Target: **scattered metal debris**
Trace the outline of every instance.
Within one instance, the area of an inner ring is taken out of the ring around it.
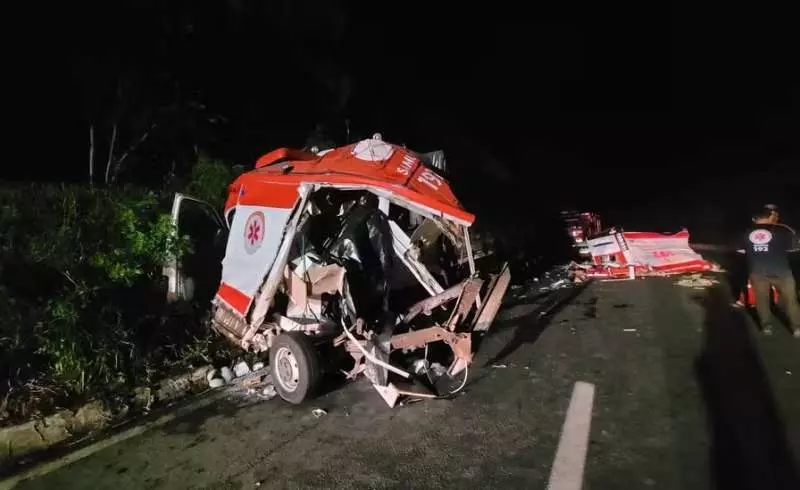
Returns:
[[[312,415],[316,418],[320,418],[328,414],[329,413],[325,410],[320,408],[316,408],[312,410]]]
[[[439,363],[432,363],[429,368],[429,372],[434,375],[433,376],[437,378],[442,376],[446,374],[447,370],[444,366]]]
[[[242,386],[246,387],[247,388],[253,388],[259,386],[263,384],[262,379],[259,378],[261,377],[250,377],[246,378],[241,381]]]
[[[568,288],[588,282],[590,278],[587,272],[592,266],[589,264],[581,264],[574,262],[554,267],[539,277],[533,279],[533,282],[537,283],[539,295],[561,289]]]
[[[401,406],[406,406],[423,401],[423,398],[407,398],[405,399],[398,404]]]
[[[638,330],[635,328],[627,328],[623,329],[623,332],[635,332]]]
[[[503,369],[507,368],[507,365],[505,364],[493,364],[491,367],[495,369]]]
[[[417,375],[421,374],[425,374],[429,368],[427,359],[418,359],[412,363],[412,372]]]
[[[270,384],[263,389],[261,393],[261,396],[266,399],[269,400],[277,396],[277,392],[275,389],[274,385]]]
[[[674,284],[678,286],[691,288],[696,289],[705,289],[719,283],[717,279],[703,277],[702,274],[694,274],[682,278],[674,283]]]

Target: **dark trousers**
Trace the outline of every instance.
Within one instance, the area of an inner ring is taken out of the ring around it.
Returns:
[[[758,274],[751,274],[750,279],[755,295],[757,314],[762,325],[772,325],[772,314],[771,309],[772,301],[771,286],[774,286],[778,293],[779,297],[779,302],[784,306],[786,314],[793,329],[800,329],[800,304],[798,301],[798,294],[795,280],[791,272],[778,276],[769,276]]]

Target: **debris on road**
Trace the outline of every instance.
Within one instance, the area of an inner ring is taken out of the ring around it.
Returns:
[[[320,408],[316,408],[312,410],[312,415],[316,418],[320,418],[328,414],[329,413],[325,410]]]
[[[262,384],[262,380],[261,377],[250,377],[248,378],[243,380],[242,383],[243,386],[248,388],[252,388],[258,386]]]
[[[495,369],[503,369],[507,368],[507,365],[505,364],[493,364],[491,367]]]
[[[691,288],[696,289],[704,289],[720,283],[717,279],[703,277],[702,274],[693,274],[676,281],[674,284],[678,286]]]
[[[566,288],[570,288],[587,282],[591,279],[588,272],[592,268],[592,264],[580,264],[574,261],[569,263],[556,266],[551,269],[540,276],[533,279],[537,286],[536,290],[539,294],[543,294]]]
[[[247,362],[242,361],[238,363],[233,367],[233,371],[236,377],[241,377],[251,372],[250,368]]]
[[[638,330],[635,328],[627,328],[623,329],[623,332],[635,332]]]
[[[265,399],[269,400],[273,398],[277,395],[277,391],[275,389],[274,385],[270,384],[262,390],[261,395]]]
[[[242,376],[237,377],[232,380],[231,384],[246,388],[252,388],[259,387],[273,383],[268,368],[263,368],[257,371],[252,371]]]
[[[225,385],[225,381],[223,379],[219,378],[214,378],[210,380],[209,381],[209,387],[213,389],[219,388]]]
[[[229,367],[226,366],[221,368],[220,373],[222,378],[225,382],[226,383],[230,383],[231,381],[234,377],[234,373],[233,372]]]
[[[270,400],[276,396],[277,392],[273,383],[271,375],[266,367],[259,370],[254,370],[240,377],[234,378],[231,382],[226,384],[226,392],[231,396],[241,399],[246,403],[252,403],[254,398],[260,400],[266,401]],[[219,382],[224,381],[219,378]]]

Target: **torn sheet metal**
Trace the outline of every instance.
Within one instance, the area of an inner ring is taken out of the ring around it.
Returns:
[[[396,255],[406,266],[409,270],[420,282],[425,288],[429,294],[434,295],[442,293],[444,289],[419,260],[419,251],[418,247],[412,245],[411,240],[399,226],[396,222],[389,221],[393,240],[393,247]]]
[[[335,264],[321,265],[318,257],[309,254],[297,259],[294,271],[287,266],[284,275],[286,283],[285,288],[289,300],[286,315],[291,318],[314,319],[319,321],[322,316],[322,295],[339,293],[344,290],[345,274],[345,268]]]
[[[490,288],[486,299],[479,313],[474,320],[473,327],[473,331],[487,331],[499,310],[503,298],[510,283],[510,272],[507,263]]]
[[[450,301],[454,300],[460,296],[467,283],[466,281],[454,286],[438,294],[431,296],[416,303],[408,309],[402,318],[405,323],[409,323],[420,314],[430,315],[434,309],[443,305]]]

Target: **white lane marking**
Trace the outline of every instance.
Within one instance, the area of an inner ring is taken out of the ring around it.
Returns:
[[[548,490],[580,490],[582,485],[590,431],[592,411],[595,388],[593,384],[579,381],[575,383],[552,469],[548,485]]]

